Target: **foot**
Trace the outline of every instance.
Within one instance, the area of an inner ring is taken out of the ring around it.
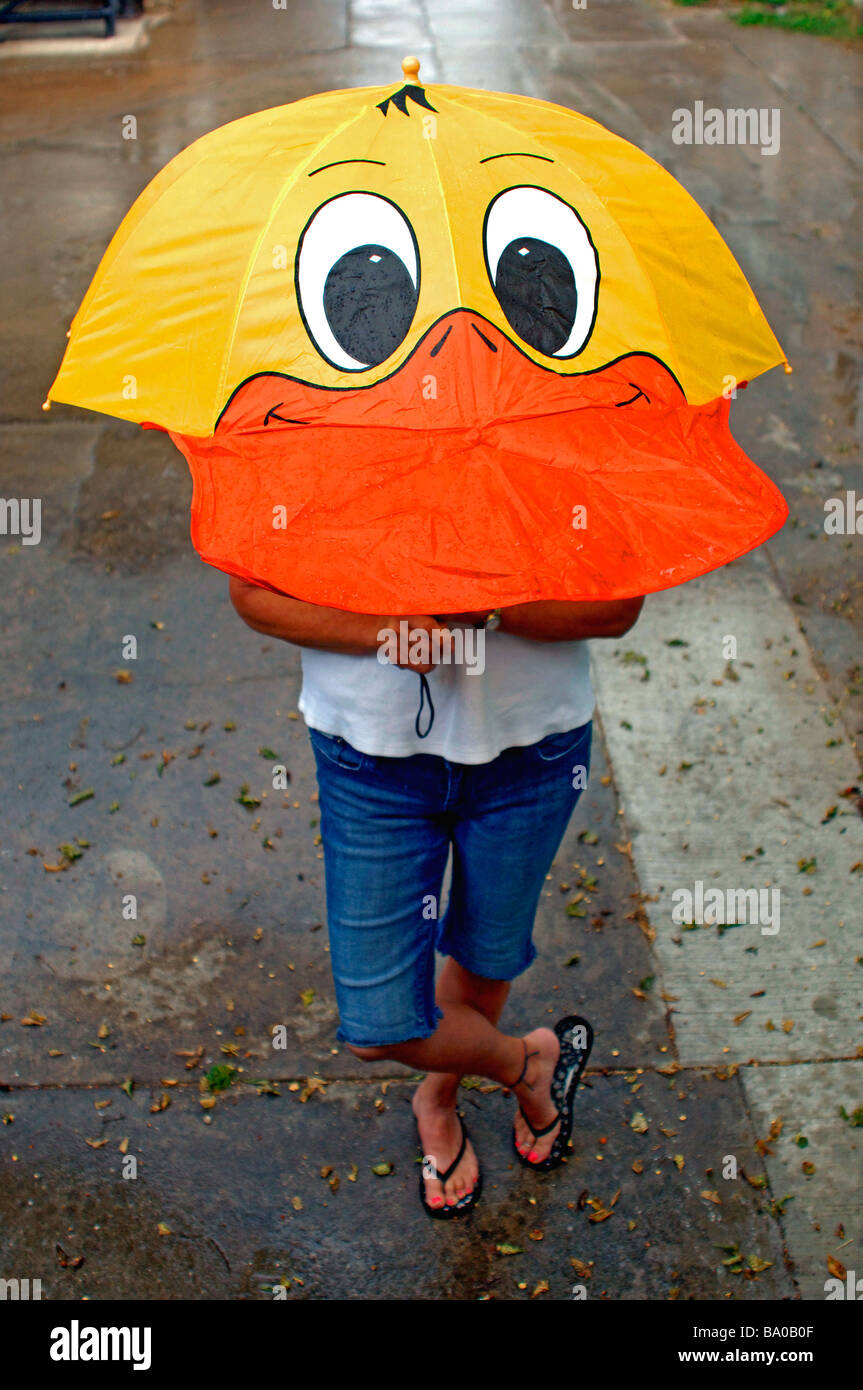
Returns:
[[[556,1035],[550,1028],[539,1028],[526,1035],[524,1041],[527,1047],[527,1067],[524,1078],[513,1090],[521,1109],[515,1116],[515,1143],[520,1154],[532,1163],[539,1163],[549,1155],[560,1129],[560,1122],[546,1135],[536,1138],[520,1112],[523,1111],[528,1122],[537,1129],[542,1129],[553,1120],[557,1112],[551,1098],[551,1083],[560,1052],[560,1045]]]
[[[431,1167],[427,1160],[432,1159],[435,1172],[445,1172],[458,1153],[462,1140],[462,1128],[455,1106],[455,1094],[449,1086],[443,1091],[433,1073],[420,1084],[411,1101],[419,1131],[425,1165]],[[435,1178],[425,1177],[426,1200],[432,1208],[455,1205],[463,1196],[472,1191],[479,1175],[479,1166],[472,1144],[468,1141],[461,1161],[445,1185]]]

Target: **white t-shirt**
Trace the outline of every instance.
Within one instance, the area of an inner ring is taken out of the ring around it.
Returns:
[[[418,674],[378,660],[377,654],[357,656],[312,649],[302,649],[303,684],[299,704],[307,724],[323,733],[340,736],[357,749],[370,755],[401,757],[427,752],[464,765],[489,762],[507,747],[532,745],[549,734],[579,727],[591,718],[594,707],[587,643],[581,641],[540,643],[495,630],[480,635],[484,640],[484,663],[475,659],[482,649],[467,649],[477,670],[466,664],[440,664],[427,676],[435,716],[428,737],[419,738],[415,726],[422,686]],[[429,712],[426,701],[420,722],[421,729],[428,728]]]

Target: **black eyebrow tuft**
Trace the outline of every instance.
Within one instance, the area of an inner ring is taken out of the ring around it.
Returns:
[[[427,98],[424,90],[420,85],[406,84],[390,97],[377,104],[377,107],[386,117],[390,103],[405,115],[410,115],[407,105],[408,97],[417,104],[431,111],[436,111]]]

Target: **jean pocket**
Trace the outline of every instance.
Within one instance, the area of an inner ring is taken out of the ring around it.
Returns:
[[[372,758],[356,749],[341,736],[328,734],[310,727],[309,734],[314,752],[339,767],[351,771],[357,771],[372,764]]]
[[[579,754],[585,756],[589,754],[592,725],[590,721],[584,725],[572,730],[547,735],[544,739],[534,745],[534,750],[541,762],[551,763]]]

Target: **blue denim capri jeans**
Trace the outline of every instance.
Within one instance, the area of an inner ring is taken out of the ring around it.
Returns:
[[[592,722],[574,730],[551,734],[534,745],[506,749],[491,762],[469,766],[424,753],[397,759],[364,754],[340,737],[309,730],[317,765],[331,960],[340,1019],[338,1040],[359,1047],[387,1046],[432,1035],[443,1013],[435,1003],[435,950],[452,957],[468,971],[490,980],[509,981],[527,969],[537,954],[531,936],[539,895],[589,771]],[[453,856],[450,892],[445,914],[440,918],[441,891],[450,848]]]

